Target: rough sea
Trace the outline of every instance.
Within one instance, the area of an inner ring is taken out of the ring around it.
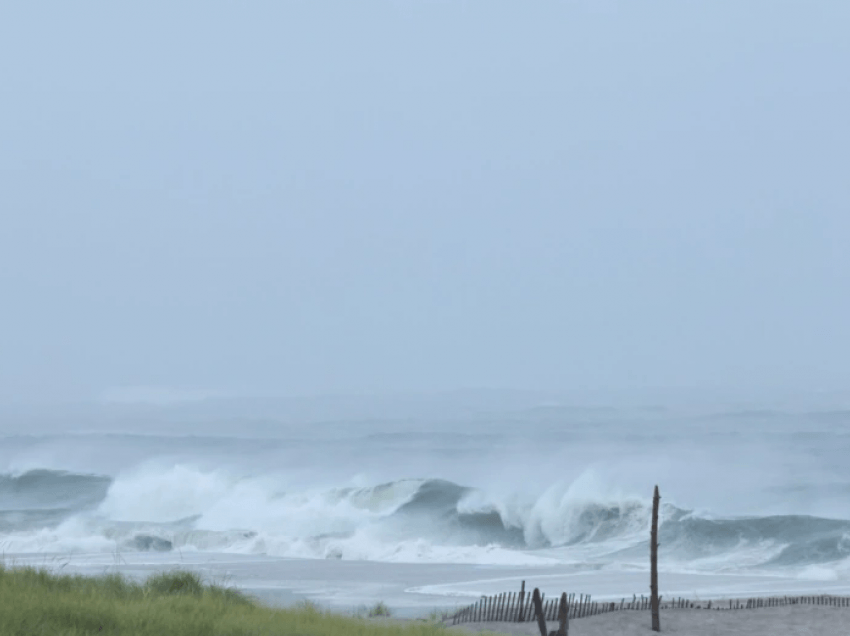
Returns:
[[[840,402],[783,404],[695,402],[579,406],[520,394],[460,393],[436,399],[291,401],[213,400],[183,404],[106,404],[47,409],[5,409],[0,420],[0,547],[7,560],[89,571],[116,568],[138,576],[151,570],[190,565],[282,603],[301,595],[339,606],[355,606],[378,594],[402,607],[452,605],[485,593],[512,591],[520,579],[550,580],[550,585],[610,598],[646,592],[652,488],[657,484],[661,493],[660,555],[661,583],[677,581],[669,592],[728,595],[777,590],[850,589],[850,411]]]

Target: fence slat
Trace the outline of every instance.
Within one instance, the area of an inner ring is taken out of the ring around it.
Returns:
[[[525,582],[523,579],[522,583],[518,601],[518,622],[523,622],[525,613],[524,614],[525,602]]]
[[[542,605],[543,599],[539,591],[539,588],[535,588],[532,596],[534,604],[536,619],[541,636],[547,636],[547,632],[545,618]]]

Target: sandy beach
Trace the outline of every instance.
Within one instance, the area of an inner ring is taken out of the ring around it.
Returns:
[[[813,636],[850,636],[850,608],[841,608],[812,605],[789,606],[748,610],[724,611],[688,609],[661,612],[661,634],[672,634],[686,636],[772,636],[776,635]],[[570,636],[651,636],[651,614],[645,611],[622,611],[570,621],[569,632]],[[486,631],[515,636],[540,636],[536,622],[515,623],[499,622],[478,622],[448,627],[448,631],[458,634],[476,633]],[[556,630],[559,624],[550,622],[546,625],[549,631]]]

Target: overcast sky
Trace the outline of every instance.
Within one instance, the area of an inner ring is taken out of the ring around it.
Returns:
[[[674,387],[745,387],[848,388],[850,379],[850,2],[841,1],[609,2],[394,1],[390,2],[5,2],[0,19],[0,402],[89,398],[120,387],[144,386],[204,392],[298,394],[419,391],[472,387],[543,389]]]

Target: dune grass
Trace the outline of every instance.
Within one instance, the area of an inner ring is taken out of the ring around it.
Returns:
[[[369,609],[368,616],[371,617],[391,617],[391,612],[389,608],[383,601],[380,601],[373,606],[373,607]]]
[[[440,623],[416,621],[410,624],[385,623],[340,615],[321,610],[311,603],[303,603],[294,608],[274,609],[264,606],[235,589],[214,584],[205,584],[197,574],[187,571],[175,571],[154,575],[142,584],[118,574],[110,574],[94,577],[53,573],[44,568],[8,567],[0,563],[0,634],[7,636],[265,636],[289,635],[308,636],[433,636],[444,632]],[[379,603],[381,610],[380,616],[388,616],[386,606]]]

